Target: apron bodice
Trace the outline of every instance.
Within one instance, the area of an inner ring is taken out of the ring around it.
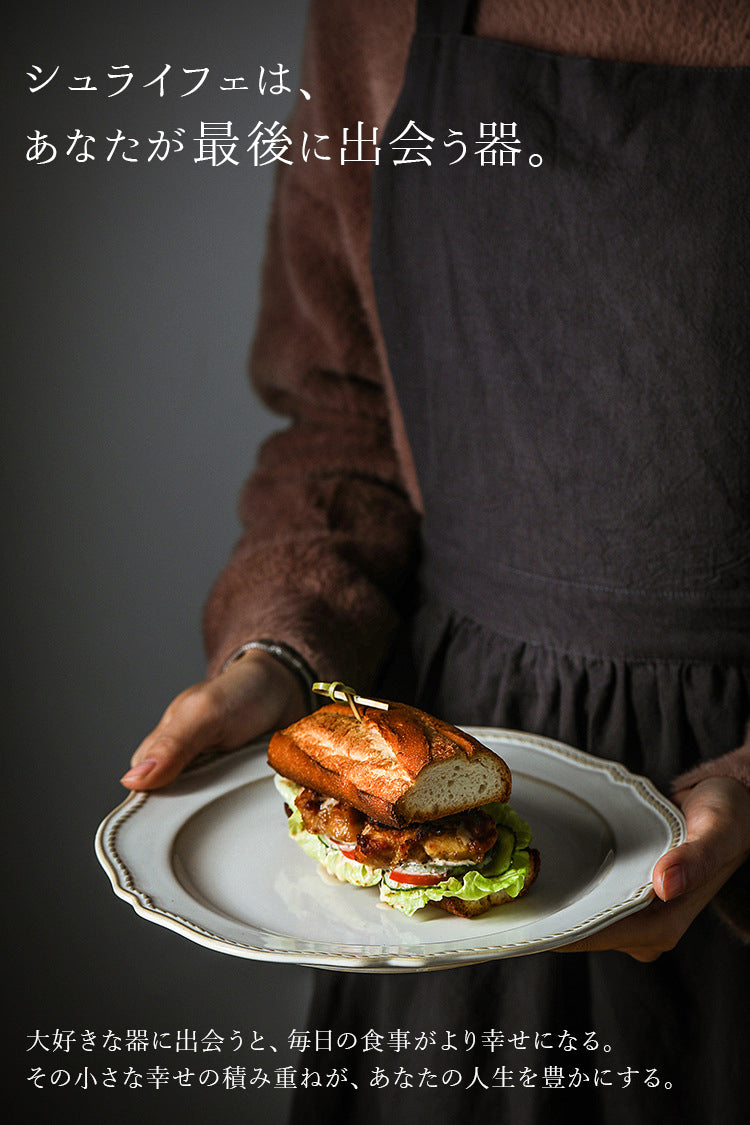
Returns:
[[[421,2],[405,83],[383,139],[375,181],[371,254],[380,316],[425,504],[423,582],[463,612],[500,632],[586,652],[750,660],[750,77],[747,69],[658,66],[563,56],[472,36],[469,3]]]

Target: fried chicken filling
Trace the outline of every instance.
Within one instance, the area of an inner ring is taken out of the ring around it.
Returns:
[[[308,788],[301,790],[295,800],[306,829],[313,834],[325,836],[345,849],[348,857],[372,867],[388,869],[407,864],[454,863],[479,864],[497,841],[497,828],[494,819],[480,809],[473,809],[436,820],[402,828],[393,828],[376,823],[346,802],[324,797]]]

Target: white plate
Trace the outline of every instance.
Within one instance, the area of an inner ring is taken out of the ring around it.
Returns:
[[[411,917],[379,905],[378,891],[322,880],[318,867],[287,835],[286,820],[260,743],[193,770],[160,792],[132,795],[103,821],[97,834],[95,850],[115,889],[143,917],[212,949],[242,957],[339,969],[389,972],[435,969],[548,950],[587,935],[645,906],[652,896],[651,875],[659,856],[685,839],[685,823],[677,809],[646,780],[609,761],[597,759],[551,740],[498,729],[473,728],[469,731],[506,760],[513,773],[512,807],[530,823],[541,858],[541,874],[526,897],[469,921],[430,907]]]

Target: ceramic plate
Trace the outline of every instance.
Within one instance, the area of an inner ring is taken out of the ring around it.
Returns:
[[[265,745],[258,744],[195,768],[162,791],[132,795],[103,821],[96,836],[96,852],[117,893],[142,916],[209,948],[242,957],[348,970],[392,972],[430,970],[548,950],[585,936],[645,906],[652,897],[651,874],[658,857],[685,839],[685,824],[678,810],[644,779],[611,762],[595,758],[551,740],[499,729],[470,728],[470,732],[505,759],[514,774],[511,806],[530,823],[541,858],[541,873],[526,897],[468,921],[430,906],[410,918],[379,904],[378,890],[357,888],[330,880],[287,836],[285,815],[265,759]]]

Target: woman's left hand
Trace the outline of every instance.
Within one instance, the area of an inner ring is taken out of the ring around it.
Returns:
[[[589,937],[560,948],[559,952],[616,950],[627,953],[639,961],[652,961],[675,946],[699,912],[706,906],[732,874],[750,854],[750,791],[740,782],[728,777],[710,778],[675,795],[674,801],[681,808],[687,823],[687,841],[661,857],[654,869],[652,882],[657,899],[640,912],[619,921]]]

